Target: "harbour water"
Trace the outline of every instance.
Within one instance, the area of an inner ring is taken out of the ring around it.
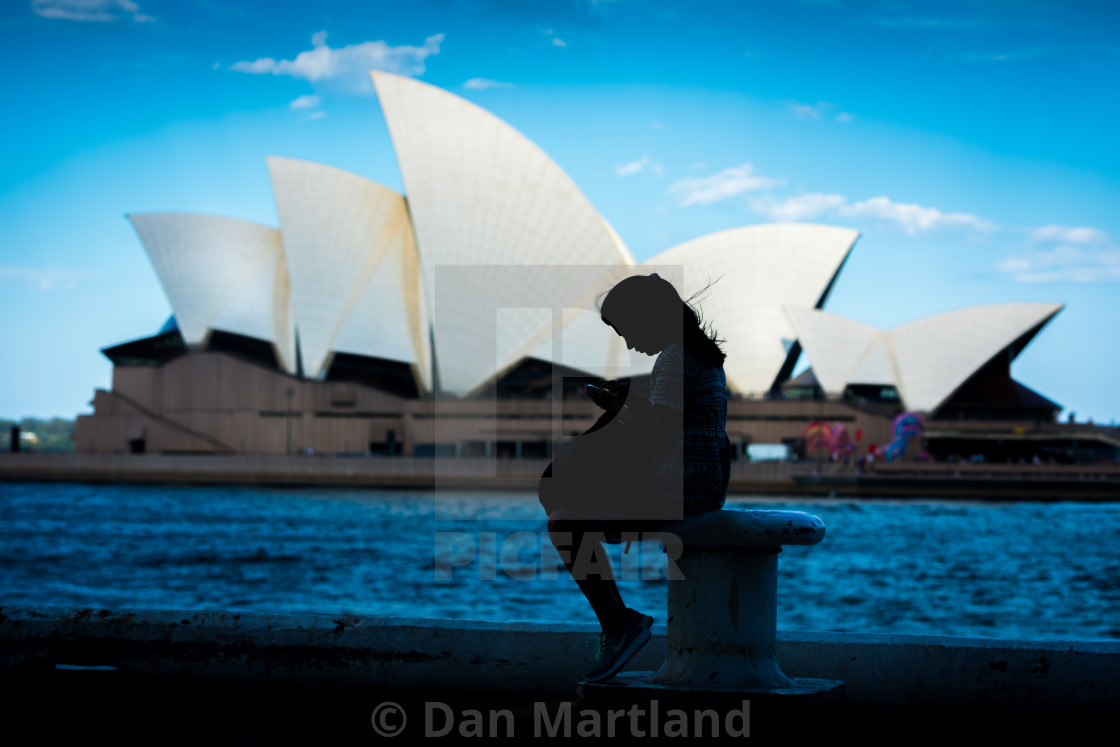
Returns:
[[[396,491],[328,488],[278,489],[0,482],[0,604],[384,615],[464,619],[593,622],[593,616],[547,539],[542,511],[530,493],[452,491]],[[787,547],[780,557],[779,629],[946,635],[1032,639],[1120,639],[1120,503],[1003,503],[931,500],[784,500],[730,496],[728,509],[777,508],[809,511],[823,518],[829,531],[823,544],[813,547]],[[625,556],[619,547],[611,548],[625,602],[665,623],[666,559],[655,543],[636,543]]]

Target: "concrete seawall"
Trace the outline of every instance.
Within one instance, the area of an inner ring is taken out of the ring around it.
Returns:
[[[535,489],[549,460],[527,459],[324,456],[75,454],[0,454],[0,480],[54,481],[124,483],[303,485],[344,485],[425,489],[444,488]],[[743,492],[787,493],[796,489],[793,474],[808,474],[811,466],[776,463],[746,464],[733,464],[731,490]]]
[[[0,454],[0,480],[213,485],[247,484],[262,485],[340,485],[421,489],[444,488],[534,490],[548,461],[543,459],[447,458],[415,457],[113,454],[21,454]],[[967,497],[1024,500],[1117,500],[1120,496],[1120,465],[956,465],[941,463],[910,463],[880,464],[873,472],[860,475],[841,464],[801,462],[733,462],[729,487],[732,492],[783,495],[822,495],[838,497]]]
[[[552,623],[458,621],[355,616],[238,614],[226,612],[129,611],[34,607],[0,607],[0,671],[60,666],[115,667],[135,675],[179,681],[303,687],[379,687],[411,691],[520,692],[569,699],[593,653],[586,640],[598,632],[594,626]],[[849,706],[883,708],[958,708],[1060,713],[1116,713],[1120,707],[1120,642],[991,640],[945,637],[779,631],[777,659],[790,676],[844,680]],[[665,654],[664,629],[655,629],[655,637],[628,669],[656,669]]]
[[[466,459],[454,461],[412,457],[340,457],[221,455],[0,454],[0,479],[129,483],[302,485],[356,485],[390,487],[433,488],[436,484],[460,487],[492,486],[519,489],[535,486],[547,462],[539,460],[497,460]]]

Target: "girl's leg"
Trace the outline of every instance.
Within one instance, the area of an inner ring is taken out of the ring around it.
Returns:
[[[585,532],[578,530],[572,531],[572,522],[565,521],[562,514],[558,511],[549,516],[548,525],[550,538],[560,554],[566,566],[595,613],[604,633],[615,633],[627,628],[627,611],[611,572],[610,561],[602,542],[588,536]],[[577,559],[583,554],[602,567],[604,573],[590,573],[587,568],[577,567]],[[569,533],[571,537],[570,546],[565,548],[567,537]],[[581,550],[585,543],[591,543],[595,546]]]

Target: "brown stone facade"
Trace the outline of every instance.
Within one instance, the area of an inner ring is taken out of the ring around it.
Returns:
[[[157,366],[114,366],[112,390],[97,390],[93,400],[94,414],[78,416],[76,446],[81,453],[201,453],[278,454],[306,452],[338,454],[452,455],[537,458],[549,455],[552,444],[589,428],[599,411],[589,400],[569,396],[557,403],[548,398],[406,399],[357,383],[300,379],[222,352],[196,351]],[[730,400],[727,433],[741,456],[747,444],[782,443],[799,438],[809,421],[842,422],[850,432],[862,431],[864,444],[889,442],[890,417],[861,410],[844,401]]]

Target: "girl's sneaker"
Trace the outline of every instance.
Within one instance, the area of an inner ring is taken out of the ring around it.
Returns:
[[[607,680],[615,676],[644,645],[651,639],[652,635],[648,628],[643,627],[641,619],[631,618],[624,630],[614,634],[601,633],[598,637],[598,649],[595,667],[584,677],[585,681],[593,683]]]

